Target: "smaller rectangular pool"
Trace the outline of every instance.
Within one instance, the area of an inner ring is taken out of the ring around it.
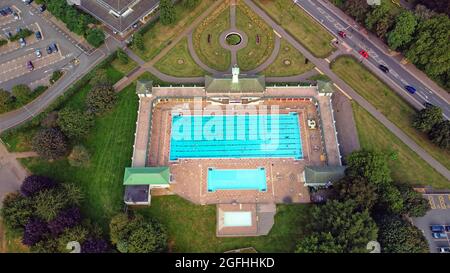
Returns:
[[[264,168],[252,169],[217,169],[209,168],[208,170],[207,185],[209,192],[213,192],[217,190],[254,190],[265,191],[267,190],[266,175],[266,171]]]
[[[224,219],[223,226],[226,227],[237,227],[248,226],[252,226],[252,216],[250,211],[244,211],[240,212],[224,212]]]

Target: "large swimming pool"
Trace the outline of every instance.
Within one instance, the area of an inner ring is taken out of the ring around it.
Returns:
[[[194,159],[195,158],[290,158],[299,159],[303,158],[299,118],[297,113],[288,113],[290,114],[268,115],[223,115],[219,116],[203,115],[173,115],[172,120],[170,146],[170,161],[186,158]]]

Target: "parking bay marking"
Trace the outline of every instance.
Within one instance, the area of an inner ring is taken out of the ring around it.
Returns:
[[[430,206],[432,209],[436,209],[436,208],[433,197],[432,196],[428,196],[429,201],[430,205]]]

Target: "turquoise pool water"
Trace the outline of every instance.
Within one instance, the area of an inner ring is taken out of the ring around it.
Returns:
[[[289,158],[301,159],[303,157],[301,140],[299,119],[297,113],[289,113],[291,114],[269,115],[227,115],[217,116],[205,115],[201,116],[185,115],[173,115],[172,120],[170,147],[170,160],[176,160],[184,158]]]
[[[213,192],[217,190],[252,190],[267,191],[266,172],[265,168],[251,169],[218,169],[208,168],[207,185],[208,191]]]
[[[224,217],[223,226],[226,227],[247,226],[252,226],[252,219],[251,212],[249,211],[245,211],[241,212],[224,212]]]

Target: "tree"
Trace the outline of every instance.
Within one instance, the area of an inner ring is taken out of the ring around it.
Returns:
[[[88,151],[85,147],[81,145],[76,145],[72,150],[72,151],[68,157],[68,161],[71,166],[75,167],[79,167],[88,166],[90,162],[90,155]]]
[[[429,202],[419,193],[414,190],[410,185],[406,184],[401,184],[396,187],[398,188],[403,200],[403,207],[402,214],[406,215],[410,217],[423,217],[430,208]]]
[[[403,200],[402,196],[400,192],[394,185],[390,184],[384,184],[379,187],[378,192],[380,197],[378,202],[377,204],[378,210],[387,211],[397,214],[401,213],[403,209]]]
[[[450,123],[449,119],[439,123],[434,126],[433,127],[429,133],[429,137],[432,142],[440,147],[440,148],[445,149],[449,149],[450,147]]]
[[[96,114],[101,114],[112,109],[116,101],[117,95],[113,87],[104,85],[106,86],[97,86],[92,89],[88,94],[86,99],[86,103],[89,111]]]
[[[392,17],[389,13],[390,9],[386,2],[381,2],[381,5],[377,5],[367,16],[365,20],[365,24],[367,28],[375,32],[379,38],[385,38],[387,31],[392,27],[393,21]]]
[[[129,62],[129,58],[127,54],[123,49],[119,48],[117,50],[117,57],[119,61],[123,64],[128,64]]]
[[[406,53],[406,57],[419,68],[425,71],[427,75],[446,86],[448,88],[450,88],[450,44],[447,39],[450,35],[450,20],[446,15],[441,15],[430,18],[432,19],[421,21],[417,28],[417,33],[414,39]]]
[[[333,189],[332,196],[338,200],[342,201],[349,200],[354,200],[357,210],[361,211],[366,210],[370,210],[374,205],[377,201],[378,195],[376,186],[368,182],[365,178],[359,177],[345,177],[333,185]]]
[[[176,14],[174,8],[174,6],[172,0],[161,0],[159,5],[160,13],[160,20],[163,25],[168,25],[173,23],[176,19]]]
[[[26,224],[23,236],[22,243],[28,246],[32,246],[41,241],[48,232],[47,226],[45,222],[40,219],[36,218],[31,218],[27,224]]]
[[[359,22],[364,22],[364,20],[369,9],[369,4],[368,6],[367,1],[355,0],[346,0],[343,6],[343,10],[347,13],[352,16]]]
[[[428,245],[424,236],[420,230],[400,217],[395,215],[385,215],[378,223],[379,228],[378,241],[382,248],[382,252],[389,253],[425,253],[429,252]]]
[[[413,127],[419,130],[419,131],[426,132],[430,131],[431,129],[434,125],[443,121],[442,109],[438,107],[434,106],[428,106],[425,108],[420,110],[415,116],[413,122]]]
[[[61,157],[67,154],[68,149],[68,145],[67,140],[65,136],[59,129],[55,128],[44,128],[39,131],[34,137],[32,141],[33,150],[37,152],[41,156],[48,159],[56,159]]]
[[[140,32],[136,32],[133,37],[132,44],[133,42],[133,47],[137,49],[142,51],[145,50],[145,45],[143,36]]]
[[[93,29],[89,29],[86,33],[86,39],[90,45],[91,44],[93,46],[98,48],[99,47],[104,43],[105,37],[104,33],[101,29],[95,28]]]
[[[377,235],[377,227],[367,210],[361,212],[357,211],[355,203],[351,200],[341,202],[334,200],[330,200],[324,205],[315,207],[312,212],[311,217],[311,229],[316,232],[329,232],[334,239],[334,243],[340,247],[341,247],[344,253],[355,252],[367,252],[366,246],[368,242],[376,239]]]
[[[396,18],[395,22],[395,26],[393,30],[388,33],[387,41],[389,46],[394,50],[405,47],[413,38],[413,35],[416,29],[417,23],[417,19],[413,13],[409,11],[402,11]]]
[[[56,236],[60,234],[67,228],[71,228],[81,223],[81,214],[79,208],[75,207],[72,207],[67,209],[60,211],[56,217],[48,223],[48,227],[50,232],[53,236]]]
[[[31,94],[31,90],[27,85],[21,84],[19,85],[17,85],[12,88],[12,94],[16,99],[19,104],[25,104],[30,100]]]
[[[48,128],[57,127],[58,112],[57,111],[53,111],[49,113],[48,113],[44,119],[40,123],[42,127]]]
[[[328,232],[322,232],[320,233],[314,233],[306,237],[300,241],[297,245],[295,253],[343,253],[343,250],[341,246],[335,242],[335,238]]]
[[[42,191],[54,188],[58,185],[53,179],[43,176],[36,175],[32,175],[25,178],[20,188],[20,192],[26,197],[30,197]]]
[[[427,6],[428,8],[440,13],[444,13],[450,16],[450,3],[449,1],[441,0],[416,0],[417,4],[421,4]]]
[[[351,153],[347,158],[347,175],[355,177],[360,176],[366,178],[368,182],[372,183],[378,186],[382,184],[386,184],[391,182],[392,180],[390,176],[390,169],[388,165],[388,160],[387,156],[383,153],[375,151],[362,150]]]
[[[58,118],[57,123],[60,128],[64,134],[70,138],[80,139],[81,138],[86,137],[89,131],[94,124],[94,120],[92,115],[85,113],[81,110],[69,108],[65,108],[58,112]]]
[[[30,200],[16,192],[14,193],[10,193],[6,195],[3,201],[3,206],[1,209],[1,217],[5,225],[10,229],[15,231],[23,229],[33,214],[33,209]]]
[[[111,241],[121,253],[149,253],[166,251],[167,246],[167,236],[165,231],[161,224],[155,220],[145,220],[140,214],[130,218],[125,214],[119,214],[112,218],[110,225]]]
[[[2,89],[0,89],[0,113],[6,112],[10,110],[12,105],[11,105],[13,101],[10,93],[9,92]]]
[[[183,0],[183,6],[189,9],[191,9],[197,6],[200,1],[201,0]]]
[[[436,16],[436,13],[430,10],[425,6],[420,4],[416,5],[414,12],[417,18],[418,16],[419,20],[428,20],[432,18],[434,16]]]

